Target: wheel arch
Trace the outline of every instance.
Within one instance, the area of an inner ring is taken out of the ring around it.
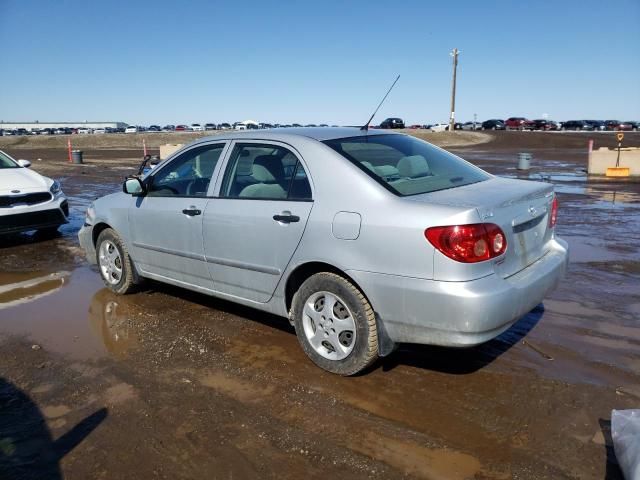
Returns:
[[[110,225],[105,222],[99,222],[93,226],[92,231],[92,242],[95,248],[97,240],[100,234],[103,231],[109,228],[113,228]]]
[[[360,290],[365,297],[369,301],[367,294],[355,280],[341,269],[331,264],[320,261],[310,261],[297,266],[288,276],[286,281],[284,294],[285,300],[286,311],[290,312],[294,296],[302,284],[313,275],[318,273],[325,272],[334,273],[344,278],[353,284],[356,288]]]

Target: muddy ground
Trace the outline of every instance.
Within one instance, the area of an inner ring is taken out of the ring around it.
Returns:
[[[141,152],[127,145],[85,149],[86,166],[66,165],[64,147],[0,143],[0,147],[17,157],[32,160],[34,170],[60,179],[71,203],[72,220],[54,239],[25,234],[2,240],[0,247],[0,478],[203,478],[232,479],[253,478],[602,479],[621,478],[610,443],[610,409],[640,408],[640,183],[586,178],[586,134],[498,132],[482,139],[483,144],[450,149],[497,175],[516,176],[516,152],[527,151],[534,155],[530,177],[555,183],[560,202],[558,234],[571,243],[571,264],[567,278],[545,301],[497,339],[468,351],[405,345],[361,376],[346,379],[320,371],[305,357],[287,320],[155,282],[141,293],[120,298],[104,288],[97,273],[84,261],[76,236],[86,206],[95,197],[119,189],[122,177],[133,171]],[[596,134],[596,146],[615,144],[611,134]],[[640,145],[640,134],[626,134],[627,145]]]

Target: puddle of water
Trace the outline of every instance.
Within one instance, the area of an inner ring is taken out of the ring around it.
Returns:
[[[64,286],[69,276],[69,272],[64,272],[48,273],[35,271],[37,272],[17,273],[0,273],[0,309],[4,309],[12,307],[38,299],[48,295],[52,294]]]
[[[83,267],[71,272],[58,272],[51,274],[40,272],[19,274],[3,273],[0,281],[0,309],[0,332],[24,336],[32,342],[54,352],[66,354],[79,359],[94,358],[105,355],[107,350],[101,338],[93,333],[87,318],[91,302],[95,293],[104,287],[98,275],[87,267]]]
[[[618,249],[611,249],[607,248],[607,240],[591,237],[562,235],[562,239],[569,243],[569,255],[571,263],[619,261],[623,260],[627,257]]]

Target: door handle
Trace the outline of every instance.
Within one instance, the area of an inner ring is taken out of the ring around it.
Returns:
[[[194,216],[201,215],[202,212],[194,206],[190,206],[188,209],[184,209],[183,208],[182,213],[188,216]]]
[[[277,214],[273,216],[273,220],[284,223],[293,223],[298,222],[300,221],[300,217],[292,214],[288,212],[284,212],[281,214]]]

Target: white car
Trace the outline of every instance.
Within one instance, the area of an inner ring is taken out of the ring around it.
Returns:
[[[67,200],[58,181],[43,176],[34,171],[28,169],[31,164],[26,160],[16,160],[0,150],[0,235],[4,234],[35,230],[50,233],[58,229],[60,225],[68,223],[69,209]]]
[[[191,130],[195,132],[196,131],[205,131],[204,127],[202,125],[195,123],[193,124],[191,124]]]
[[[448,130],[449,126],[449,124],[447,123],[438,123],[440,124],[435,124],[430,127],[430,130],[433,132],[443,132]]]
[[[134,126],[130,126],[125,129],[125,133],[137,133],[138,131],[138,127]]]
[[[91,129],[87,128],[78,128],[77,132],[79,133],[77,134],[90,134],[92,132]]]
[[[97,128],[92,132],[95,134],[106,134],[106,129],[104,128]]]

